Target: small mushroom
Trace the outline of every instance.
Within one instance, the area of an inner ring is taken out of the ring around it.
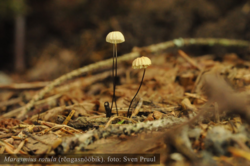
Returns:
[[[130,116],[129,111],[131,106],[133,102],[133,101],[138,93],[140,89],[144,78],[145,72],[147,67],[151,65],[151,60],[147,57],[141,56],[143,57],[140,57],[134,60],[132,64],[132,67],[135,69],[144,69],[144,70],[141,82],[139,87],[135,95],[131,101],[129,106],[127,115],[128,117]]]
[[[113,65],[112,69],[113,85],[113,94],[111,107],[111,111],[112,111],[113,103],[114,101],[115,103],[117,114],[118,116],[118,111],[116,102],[115,89],[116,85],[117,69],[117,44],[121,43],[125,41],[125,39],[122,33],[118,31],[113,31],[108,34],[106,38],[106,42],[113,44]],[[116,59],[116,62],[114,62],[114,59]]]

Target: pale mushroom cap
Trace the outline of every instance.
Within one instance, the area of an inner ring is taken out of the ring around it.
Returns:
[[[146,68],[151,65],[151,60],[147,57],[143,57],[145,56],[137,58],[133,61],[132,66],[134,69],[139,69]]]
[[[125,42],[125,39],[122,33],[118,31],[115,31],[111,32],[107,35],[106,40],[106,42],[114,44],[116,44],[120,43]]]

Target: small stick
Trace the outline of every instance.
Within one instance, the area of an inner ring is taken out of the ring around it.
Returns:
[[[60,129],[60,130],[69,134],[73,135],[75,134],[63,128]]]
[[[202,101],[207,102],[207,99],[204,98],[197,94],[191,93],[184,93],[184,95],[190,97],[202,100]]]
[[[36,89],[42,88],[50,84],[50,82],[32,82],[30,83],[21,83],[5,84],[0,84],[0,89],[16,90],[21,90]]]
[[[79,132],[77,133],[82,133],[80,131],[72,127],[65,125],[55,125],[57,126],[53,126],[50,130],[55,130],[60,129],[64,127],[71,129],[74,131]]]
[[[28,136],[37,141],[43,144],[51,146],[51,144],[45,142],[41,140],[41,139],[34,136],[28,132],[24,130],[23,129],[23,133]]]
[[[1,118],[8,118],[18,115],[20,111],[21,112],[25,107],[25,106],[18,108],[10,111],[6,113],[1,116],[0,117]],[[51,101],[55,100],[63,95],[61,94],[57,94],[55,95],[42,100],[38,101],[34,104],[35,106],[47,103],[52,103]]]
[[[171,112],[175,110],[178,110],[179,108],[179,106],[172,106],[161,108],[153,108],[145,106],[145,108],[149,108],[150,109],[146,109],[140,108],[139,111],[140,112],[150,113],[154,111],[160,111],[167,112]],[[122,113],[126,113],[128,109],[128,107],[124,108],[118,108],[119,112]],[[113,107],[112,113],[115,113],[116,111]]]
[[[11,105],[17,104],[21,102],[22,100],[22,98],[20,97],[12,99],[6,101],[0,102],[0,108],[5,107]]]
[[[0,139],[3,138],[7,138],[15,134],[11,133],[9,133],[7,134],[0,135]]]
[[[65,125],[67,125],[70,119],[71,119],[75,112],[75,110],[72,110],[63,123]]]
[[[143,101],[142,97],[141,97],[139,102],[137,106],[136,105],[136,109],[132,112],[132,116],[131,117],[135,116],[139,113],[143,103]]]
[[[202,71],[202,68],[195,62],[184,52],[182,50],[178,50],[178,52],[181,56],[182,57],[193,66],[201,71]]]
[[[4,141],[0,140],[0,144],[1,144],[6,147],[6,151],[7,149],[11,154],[15,154],[10,152],[13,152],[14,148],[14,146],[3,140]],[[21,150],[19,150],[19,153],[22,154],[27,154],[27,153]]]
[[[250,152],[248,152],[244,150],[232,147],[229,147],[228,150],[233,156],[241,157],[246,159],[249,160],[250,160]]]
[[[14,154],[17,154],[21,149],[24,145],[27,140],[25,138],[14,151]]]
[[[5,146],[1,146],[0,149],[0,154],[3,154],[6,148]]]
[[[197,87],[201,81],[201,79],[204,73],[208,71],[203,70],[199,72],[199,74],[196,79],[193,87],[191,92],[193,93],[196,92]]]
[[[9,154],[15,154],[13,150],[14,149],[9,146],[1,142],[0,141],[0,145],[1,145],[5,147],[5,151]]]

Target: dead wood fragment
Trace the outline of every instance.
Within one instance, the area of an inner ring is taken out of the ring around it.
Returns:
[[[180,106],[176,106],[162,107],[158,107],[160,108],[148,106],[143,105],[143,108],[141,108],[140,107],[139,112],[143,113],[141,112],[147,113],[151,113],[155,111],[159,111],[162,112],[167,113],[181,109],[180,108]],[[128,108],[118,108],[119,113],[125,114],[126,113]],[[115,114],[115,111],[117,110],[113,109],[112,110],[112,114]]]
[[[165,128],[167,128],[173,126],[174,124],[178,124],[182,123],[187,120],[183,119],[185,118],[179,118],[171,117],[167,119],[163,119],[154,121],[140,122],[136,124],[132,124],[124,125],[117,127],[115,127],[111,126],[105,129],[101,128],[102,129],[88,131],[88,132],[82,135],[77,135],[74,137],[72,137],[63,141],[62,145],[64,148],[64,152],[67,152],[74,141],[74,144],[77,143],[75,146],[76,146],[80,145],[78,149],[83,149],[88,145],[97,140],[108,137],[112,135],[122,135],[120,134],[130,135],[133,133],[138,133],[143,131],[152,130],[156,129],[157,131],[160,127]]]
[[[139,102],[136,107],[132,113],[131,117],[134,116],[136,116],[139,112],[140,108],[141,109],[143,101],[143,100],[142,96],[139,101]]]
[[[9,134],[4,134],[0,135],[0,139],[3,138],[7,138],[12,136],[13,135],[15,134],[13,133],[7,133]]]
[[[14,154],[17,154],[21,149],[24,145],[27,140],[25,139],[26,140],[22,140],[22,141],[14,151]]]
[[[236,148],[231,147],[228,149],[229,151],[233,156],[240,157],[244,158],[250,161],[250,152],[249,152]]]
[[[43,100],[37,101],[35,104],[35,106],[44,105],[44,104],[48,104],[48,106],[56,105],[53,103],[57,102],[55,100],[63,95],[59,93],[60,94],[57,94],[53,96],[47,98]],[[22,111],[24,107],[19,107],[21,108],[18,108],[14,110],[12,110],[7,113],[3,114],[0,118],[7,118],[16,117],[20,111]]]
[[[27,132],[25,133],[28,135],[26,145],[22,148],[33,153],[34,154],[41,154],[41,155],[46,153],[52,148],[54,143],[57,141],[58,137],[56,134],[51,134],[37,135],[31,134]]]
[[[24,134],[28,136],[29,137],[30,137],[35,140],[40,142],[41,143],[46,145],[50,145],[50,144],[45,142],[36,136],[35,136],[24,130],[24,132],[23,130]]]
[[[203,102],[207,102],[207,99],[206,99],[201,96],[197,94],[189,93],[185,93],[186,96],[193,98],[202,100]]]
[[[5,146],[6,149],[5,150],[10,154],[15,154],[14,151],[14,146],[5,141],[0,140],[0,145]],[[27,153],[21,150],[17,151],[21,154],[23,154],[27,155]]]
[[[0,83],[0,89],[18,90],[34,89],[42,88],[48,85],[51,82],[33,82],[31,83],[16,83],[5,85],[1,85]]]
[[[90,85],[93,85],[95,82],[103,80],[109,76],[110,76],[110,71],[108,71],[98,74],[87,76],[83,78],[79,78],[75,80],[72,82],[68,83],[65,85],[60,86],[55,88],[48,93],[56,94],[54,93],[60,93],[72,90],[72,89],[83,88],[83,87],[85,88]],[[123,69],[118,69],[117,72],[118,75],[120,75],[126,71]]]
[[[178,52],[181,56],[182,57],[187,61],[193,66],[201,71],[203,70],[202,67],[201,67],[192,59],[184,52],[182,50],[178,50]]]
[[[63,124],[66,125],[67,125],[72,116],[74,115],[75,111],[76,110],[72,110],[65,120],[64,120]]]
[[[13,138],[15,140],[23,140],[23,138],[16,136],[11,136],[11,138]]]
[[[5,150],[5,146],[0,146],[0,154],[3,154]]]
[[[0,102],[0,108],[5,107],[11,105],[17,104],[21,102],[22,100],[22,98],[20,97],[18,98],[16,98],[5,101]]]

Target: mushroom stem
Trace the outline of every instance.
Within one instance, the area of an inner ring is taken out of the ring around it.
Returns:
[[[115,74],[114,85],[115,83],[114,90],[114,96],[116,109],[117,115],[118,117],[118,111],[117,107],[116,100],[115,92],[116,88],[117,74],[117,45],[115,42],[116,59],[116,65],[115,70]]]
[[[141,87],[144,77],[146,69],[145,67],[144,70],[141,82],[139,87],[135,95],[131,101],[128,109],[127,116],[130,117],[129,112],[131,106],[133,102],[133,101],[137,95]]]
[[[118,111],[116,101],[115,91],[116,85],[117,70],[117,47],[116,42],[113,46],[113,65],[112,69],[113,85],[113,96],[112,98],[111,111],[113,107],[113,102],[114,102],[116,107],[117,115],[118,117]],[[116,62],[114,62],[114,58],[116,61]]]

